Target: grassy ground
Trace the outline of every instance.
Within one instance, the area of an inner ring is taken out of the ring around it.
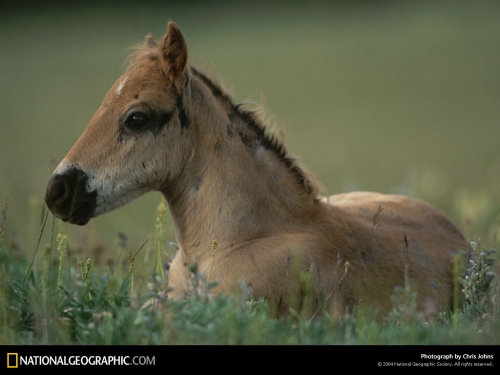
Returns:
[[[188,39],[191,59],[218,72],[238,101],[259,100],[261,91],[276,122],[287,127],[287,145],[292,154],[299,156],[332,193],[361,189],[401,193],[426,199],[447,212],[459,225],[469,239],[497,249],[500,245],[500,126],[500,74],[496,64],[500,59],[500,14],[497,2],[440,1],[404,2],[277,2],[228,3],[224,2],[195,2],[182,6],[150,1],[124,7],[95,5],[46,9],[27,9],[0,13],[0,200],[7,208],[1,222],[3,245],[0,255],[1,343],[458,343],[499,343],[498,294],[495,278],[488,298],[480,297],[481,307],[464,307],[457,316],[446,315],[431,325],[421,323],[412,315],[411,294],[403,292],[391,321],[377,325],[370,317],[351,315],[342,320],[325,316],[314,322],[292,317],[278,321],[266,319],[264,302],[247,303],[239,297],[208,300],[202,296],[183,303],[168,302],[165,308],[142,313],[139,306],[158,291],[162,283],[151,272],[156,269],[155,214],[160,195],[150,194],[113,213],[95,219],[81,229],[48,218],[44,228],[43,193],[50,174],[76,140],[112,83],[118,78],[131,46],[148,34],[163,35],[167,20],[177,21]],[[173,229],[167,215],[163,251],[172,253]],[[67,235],[67,253],[59,261],[57,234]],[[79,262],[84,263],[92,259],[86,287]],[[133,284],[129,270],[128,252],[134,256]]]
[[[290,310],[290,316],[278,320],[268,317],[266,301],[249,299],[245,289],[228,297],[211,297],[209,291],[211,286],[192,268],[193,297],[185,301],[165,300],[162,296],[168,271],[164,275],[156,268],[151,268],[146,283],[136,276],[146,272],[136,265],[143,256],[142,252],[129,249],[123,236],[118,241],[119,256],[116,261],[104,267],[98,265],[101,257],[97,254],[85,261],[73,261],[70,257],[67,235],[59,233],[52,243],[40,249],[34,258],[25,256],[5,234],[1,232],[0,258],[0,344],[426,344],[473,345],[500,344],[500,285],[494,271],[496,251],[483,248],[478,244],[472,244],[467,272],[456,280],[456,289],[464,298],[463,306],[455,306],[454,313],[447,307],[434,322],[425,322],[416,310],[415,295],[408,287],[394,289],[393,310],[381,324],[374,320],[375,314],[351,311],[342,316],[330,315],[328,311],[321,311],[315,316],[305,316],[299,311]],[[157,242],[156,260],[162,269],[165,248],[161,241]],[[156,230],[161,235],[163,222],[160,217]]]
[[[287,146],[292,154],[301,156],[304,163],[332,193],[354,190],[398,192],[426,199],[451,215],[472,239],[482,238],[495,247],[494,233],[478,232],[476,210],[487,216],[498,213],[500,177],[498,143],[500,138],[499,71],[500,13],[496,2],[441,1],[423,2],[316,2],[286,1],[240,3],[232,2],[194,2],[184,6],[163,2],[145,1],[138,5],[94,4],[43,9],[26,8],[0,13],[0,106],[0,203],[9,198],[10,216],[7,229],[18,234],[17,240],[32,252],[35,245],[36,226],[32,219],[40,209],[45,187],[52,171],[80,135],[108,89],[119,76],[131,48],[149,33],[159,38],[164,34],[168,19],[177,21],[187,38],[192,60],[217,72],[233,93],[236,101],[259,100],[261,92],[275,122],[287,128]],[[149,237],[159,196],[153,192],[118,211],[92,221],[87,227],[67,229],[80,239],[89,238],[82,246],[113,246],[117,231],[125,232],[134,246],[138,247]],[[167,231],[173,241],[173,230],[170,225]]]

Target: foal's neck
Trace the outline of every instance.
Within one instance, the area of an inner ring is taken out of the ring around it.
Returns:
[[[286,156],[283,146],[264,133],[263,127],[255,121],[251,113],[243,111],[231,104],[215,101],[220,107],[211,110],[216,123],[206,123],[206,119],[193,119],[193,127],[197,129],[205,129],[197,132],[200,140],[196,146],[196,152],[191,158],[174,187],[165,193],[176,228],[177,239],[186,256],[191,259],[198,253],[210,253],[213,240],[217,240],[219,250],[230,248],[238,244],[288,231],[304,218],[315,205],[316,197],[305,171],[296,165],[294,160]]]

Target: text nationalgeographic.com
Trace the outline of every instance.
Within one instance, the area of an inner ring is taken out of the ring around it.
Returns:
[[[26,356],[20,355],[18,364],[21,366],[59,366],[57,365],[66,366],[98,366],[107,365],[112,366],[116,365],[121,366],[125,365],[138,366],[155,366],[155,356],[77,356],[34,356],[36,355]]]

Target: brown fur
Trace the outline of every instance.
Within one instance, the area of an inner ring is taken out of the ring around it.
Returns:
[[[171,265],[168,284],[174,288],[168,295],[172,298],[183,298],[190,294],[188,265],[197,260],[200,273],[220,282],[214,293],[231,293],[242,280],[255,298],[265,297],[277,314],[284,314],[291,308],[306,311],[310,317],[321,306],[340,314],[360,304],[378,310],[381,317],[391,309],[391,296],[396,286],[404,284],[405,264],[409,264],[410,285],[418,292],[418,307],[430,317],[446,305],[452,306],[453,275],[452,268],[453,256],[468,245],[459,230],[442,212],[422,201],[401,196],[372,193],[347,193],[319,199],[319,186],[314,177],[287,154],[283,144],[270,134],[254,113],[234,104],[217,83],[187,63],[187,46],[179,28],[170,22],[167,34],[159,44],[149,36],[132,58],[128,69],[111,89],[85,131],[55,172],[47,188],[46,203],[53,213],[70,222],[84,224],[92,217],[114,209],[146,191],[159,190],[168,202],[180,248]],[[135,107],[148,114],[145,129],[131,129],[127,120]],[[66,176],[74,169],[78,169],[78,178],[84,178],[85,186],[78,194]],[[335,290],[344,272],[344,265],[347,261],[351,264],[339,290]],[[309,293],[305,296],[303,282],[304,274],[309,278]],[[211,244],[216,238],[219,245],[214,259]],[[155,122],[160,112],[168,123]]]

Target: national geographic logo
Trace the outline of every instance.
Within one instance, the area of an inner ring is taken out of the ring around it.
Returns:
[[[7,353],[7,368],[11,369],[12,368],[18,368],[19,362],[19,357],[18,353]]]
[[[10,369],[31,366],[155,366],[156,362],[156,356],[108,355],[23,355],[19,355],[19,353],[7,353],[7,368]]]

